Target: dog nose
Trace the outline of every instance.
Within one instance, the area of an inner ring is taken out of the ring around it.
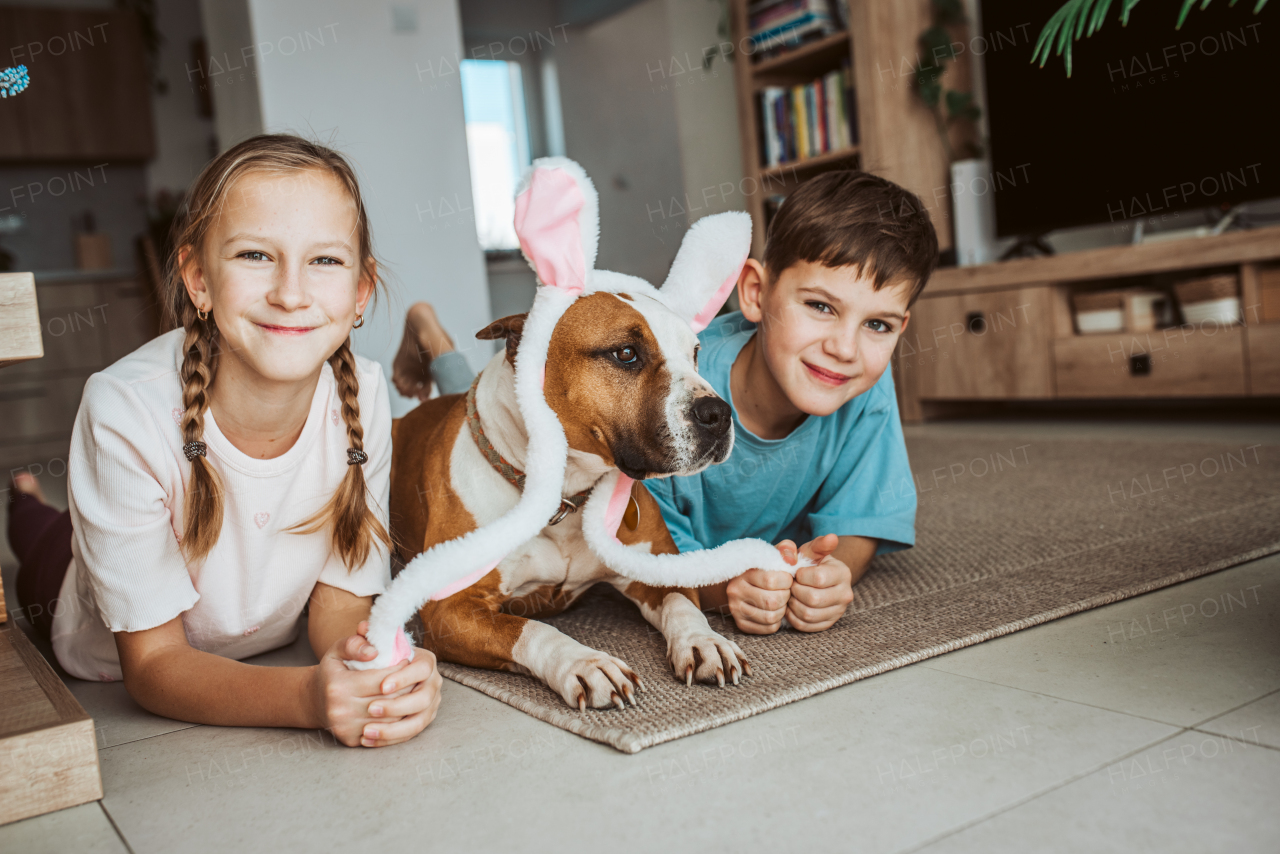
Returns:
[[[729,405],[719,397],[705,396],[696,401],[692,408],[694,418],[698,425],[712,435],[718,437],[724,435],[729,429],[731,422],[731,411]]]

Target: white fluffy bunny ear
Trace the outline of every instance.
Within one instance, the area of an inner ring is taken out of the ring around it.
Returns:
[[[742,212],[726,212],[705,217],[697,221],[686,234],[666,280],[659,291],[664,302],[675,312],[689,321],[694,332],[700,332],[709,324],[731,293],[750,251],[752,223],[750,216]]]
[[[598,196],[591,181],[579,164],[562,156],[537,159],[523,178],[517,192],[515,207],[515,228],[523,254],[544,285],[579,293],[585,286],[587,273],[594,268],[598,248],[599,222]]]

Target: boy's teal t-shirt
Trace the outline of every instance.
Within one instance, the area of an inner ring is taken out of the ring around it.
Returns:
[[[891,369],[871,388],[826,417],[808,416],[787,438],[766,441],[749,432],[740,421],[730,393],[730,368],[757,326],[736,312],[716,318],[700,335],[699,372],[733,409],[735,442],[729,459],[696,475],[644,480],[645,485],[657,500],[674,541],[681,552],[712,547],[737,538],[757,537],[773,543],[790,538],[800,545],[825,534],[854,535],[879,539],[878,554],[914,546],[917,498],[902,433]]]

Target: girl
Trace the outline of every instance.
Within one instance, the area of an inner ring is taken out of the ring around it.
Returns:
[[[389,581],[388,491],[391,444],[389,401],[380,365],[351,353],[350,339],[379,283],[368,222],[353,171],[340,154],[290,135],[252,137],[218,157],[198,177],[174,226],[174,249],[162,297],[169,331],[88,380],[73,432],[69,462],[69,516],[41,504],[31,478],[16,482],[9,531],[22,564],[17,592],[39,628],[49,632],[56,656],[68,672],[83,679],[122,680],[131,696],[151,712],[192,722],[223,725],[329,728],[344,745],[384,746],[407,740],[431,723],[439,702],[440,680],[431,652],[416,649],[413,660],[381,671],[350,671],[342,661],[375,657],[362,635],[373,598]],[[264,667],[237,661],[293,642],[303,607],[308,606],[308,638],[320,664],[310,667]]]

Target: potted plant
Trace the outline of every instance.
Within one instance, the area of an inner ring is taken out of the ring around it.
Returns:
[[[1042,68],[1052,53],[1065,56],[1066,73],[1069,78],[1072,73],[1072,42],[1090,36],[1101,28],[1112,5],[1112,0],[1069,0],[1060,7],[1043,27],[1033,51],[1032,63],[1039,59],[1039,64]],[[1181,8],[1174,29],[1181,29],[1192,7],[1199,3],[1200,9],[1205,9],[1212,0],[1181,0]],[[1140,0],[1120,0],[1120,20],[1122,26],[1127,25],[1130,13]],[[1256,0],[1252,13],[1257,14],[1267,4],[1267,0]],[[1235,6],[1238,0],[1230,0],[1228,6]]]

